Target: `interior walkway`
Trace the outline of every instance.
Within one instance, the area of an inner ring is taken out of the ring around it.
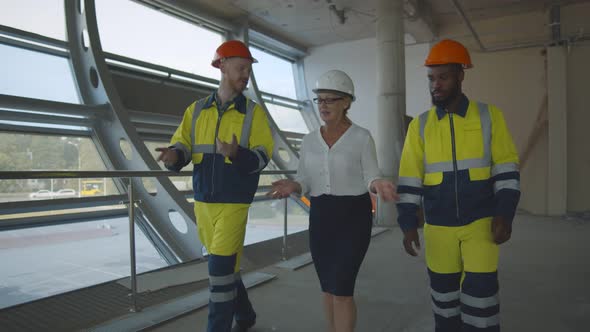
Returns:
[[[549,218],[519,214],[516,219],[512,239],[501,247],[500,284],[502,331],[536,332],[590,331],[590,218],[586,215],[575,218]],[[358,316],[357,331],[364,332],[391,331],[416,332],[433,331],[433,321],[430,310],[430,300],[423,252],[417,259],[406,255],[401,246],[401,234],[399,228],[394,228],[373,238],[370,248],[357,280],[356,293]],[[312,264],[295,271],[272,267],[267,267],[261,271],[278,275],[276,279],[248,291],[258,314],[258,322],[252,332],[279,331],[283,332],[326,331],[321,306],[319,285]],[[151,329],[158,332],[173,331],[205,331],[207,309],[201,309]]]

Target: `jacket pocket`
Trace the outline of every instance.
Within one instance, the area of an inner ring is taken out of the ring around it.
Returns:
[[[192,160],[193,164],[200,164],[202,162],[203,158],[203,153],[196,153],[192,154]]]
[[[472,124],[466,124],[463,131],[463,135],[462,140],[458,141],[457,144],[460,150],[464,151],[464,158],[479,158],[483,157],[484,152],[482,131],[479,123]]]
[[[426,173],[424,176],[423,185],[426,186],[434,186],[439,185],[442,183],[443,179],[443,173],[441,172],[435,172],[433,173]]]
[[[470,181],[475,181],[488,180],[491,176],[491,168],[489,167],[484,167],[480,168],[470,168],[469,171],[469,177]]]

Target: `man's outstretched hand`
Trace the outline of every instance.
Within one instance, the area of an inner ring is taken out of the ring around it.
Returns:
[[[166,147],[159,147],[154,150],[161,153],[160,154],[157,159],[157,161],[163,161],[164,163],[167,167],[176,164],[178,160],[178,156],[176,151],[174,149]]]
[[[232,158],[232,159],[236,157],[238,149],[238,145],[237,138],[235,134],[233,134],[232,137],[232,141],[231,143],[227,143],[222,141],[218,138],[216,138],[216,145],[217,153],[219,153],[228,158]]]

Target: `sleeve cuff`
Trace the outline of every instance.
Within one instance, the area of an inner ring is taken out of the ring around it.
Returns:
[[[177,161],[175,164],[171,165],[165,164],[165,167],[169,170],[176,172],[178,172],[187,164],[185,160],[184,153],[180,150],[174,147],[175,146],[170,146],[170,148],[174,150],[174,151],[177,155]]]
[[[515,215],[520,196],[520,191],[508,189],[504,189],[499,191],[496,195],[496,215],[503,217],[507,222],[512,223]]]
[[[409,203],[397,203],[398,215],[398,223],[400,227],[404,232],[418,228],[418,218],[417,214],[419,206]]]
[[[252,151],[244,147],[238,146],[238,150],[237,150],[235,158],[229,158],[232,163],[233,163],[240,173],[245,174],[250,174],[256,172],[258,168],[259,164],[259,160],[256,154]]]

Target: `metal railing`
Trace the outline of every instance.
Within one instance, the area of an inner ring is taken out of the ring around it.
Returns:
[[[142,177],[168,177],[193,176],[191,171],[178,172],[162,171],[2,171],[0,174],[0,181],[5,180],[51,179],[62,178],[60,179],[73,178],[126,178],[128,179]],[[131,293],[129,295],[131,302],[130,312],[137,312],[141,310],[137,305],[137,281],[135,239],[135,203],[141,203],[141,201],[135,199],[134,192],[133,181],[128,181],[127,188],[127,201],[121,201],[120,204],[128,204],[129,228],[130,282]],[[287,259],[287,230],[288,216],[287,211],[289,198],[284,198],[284,224],[282,256],[283,261]],[[295,174],[297,171],[287,170],[270,170],[268,171],[262,171],[260,175],[280,175]],[[259,186],[260,190],[270,188],[267,186]],[[76,198],[72,198],[68,200],[76,200]]]

